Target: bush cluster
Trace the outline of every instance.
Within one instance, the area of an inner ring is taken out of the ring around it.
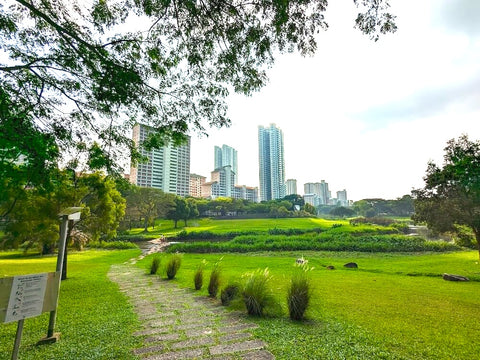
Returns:
[[[134,249],[139,247],[135,244],[128,241],[111,241],[107,242],[105,241],[101,242],[95,241],[91,241],[86,245],[88,248],[107,249],[113,249],[117,250],[126,249]]]
[[[302,250],[325,251],[348,251],[371,252],[421,252],[428,251],[439,252],[459,250],[460,246],[442,241],[428,241],[420,237],[400,235],[364,235],[360,236],[344,234],[329,234],[325,232],[320,234],[305,234],[296,236],[276,235],[278,236],[266,235],[259,235],[239,236],[230,241],[218,243],[206,242],[200,242],[176,244],[169,247],[167,251],[173,252],[204,253],[237,252],[242,253],[260,251],[289,251]]]

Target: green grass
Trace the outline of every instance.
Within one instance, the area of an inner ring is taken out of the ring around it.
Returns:
[[[268,267],[277,300],[283,303],[283,316],[263,319],[251,319],[260,325],[254,333],[269,343],[269,349],[280,359],[381,359],[472,359],[478,356],[480,345],[474,340],[480,329],[480,268],[477,251],[422,255],[312,252],[239,254],[184,254],[183,264],[176,281],[180,286],[192,288],[192,275],[203,258],[208,262],[206,272],[221,258],[224,279],[238,279],[245,273]],[[298,324],[289,320],[285,299],[294,260],[302,255],[309,260],[309,265],[315,268],[311,273],[313,292],[306,322]],[[466,283],[445,282],[440,275],[445,272],[469,276],[473,281]],[[360,269],[346,269],[342,265],[351,261],[356,261]],[[326,270],[327,265],[334,265],[336,270]],[[207,297],[206,288],[198,292]]]
[[[168,236],[173,236],[177,233],[183,230],[188,232],[193,231],[211,231],[217,233],[224,233],[244,231],[262,231],[266,232],[270,229],[278,228],[279,229],[286,229],[297,228],[301,229],[316,228],[321,228],[328,229],[334,224],[341,224],[345,226],[350,226],[347,220],[330,220],[315,218],[298,218],[276,219],[246,219],[224,220],[218,220],[207,218],[188,220],[189,226],[185,227],[182,221],[178,223],[178,228],[174,229],[172,221],[166,220],[158,220],[155,229],[148,227],[149,233],[143,233],[143,228],[139,228],[133,229],[127,232],[128,235],[142,237],[151,238],[162,234]]]
[[[53,345],[35,346],[36,342],[46,335],[49,313],[25,320],[23,336],[20,349],[19,358],[23,360],[30,359],[60,359],[64,360],[91,359],[132,359],[131,349],[140,345],[132,335],[138,325],[135,315],[125,296],[118,291],[118,286],[107,279],[107,273],[111,264],[123,262],[139,254],[139,250],[107,251],[90,250],[85,252],[69,253],[68,260],[68,279],[62,282],[56,326],[55,330],[61,332],[61,340]],[[37,256],[23,257],[19,252],[1,252],[0,257],[0,276],[8,276],[55,271],[56,256],[41,257]],[[0,360],[10,359],[15,337],[16,323],[0,324]]]

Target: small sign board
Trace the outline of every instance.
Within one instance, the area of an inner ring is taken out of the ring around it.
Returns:
[[[14,277],[5,318],[5,323],[16,321],[27,318],[38,316],[42,313],[44,297],[47,283],[47,273],[40,273],[42,274],[37,274],[18,276]]]
[[[2,295],[0,298],[0,322],[7,323],[41,315],[44,312],[54,310],[54,300],[57,293],[55,283],[60,274],[58,273],[41,273],[39,274],[22,275],[8,278],[0,278],[0,288]]]

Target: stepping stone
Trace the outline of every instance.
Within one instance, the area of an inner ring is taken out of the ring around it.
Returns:
[[[133,350],[133,353],[137,355],[142,354],[150,353],[155,352],[160,352],[164,350],[164,346],[162,345],[157,345],[155,346],[139,348]]]
[[[210,355],[218,355],[238,352],[250,350],[255,350],[264,348],[266,344],[260,340],[252,340],[244,342],[228,344],[218,345],[210,348]]]
[[[241,356],[242,359],[247,360],[272,360],[276,358],[268,351],[264,350],[258,350],[260,351],[250,352]]]
[[[169,360],[190,359],[197,358],[203,355],[205,350],[201,349],[190,349],[188,350],[181,351],[175,352],[170,352],[162,354],[150,356],[150,357],[145,358],[145,360]]]

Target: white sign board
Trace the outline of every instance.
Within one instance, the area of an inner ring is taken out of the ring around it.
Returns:
[[[17,276],[14,277],[5,318],[5,323],[16,321],[23,319],[41,315],[47,282],[48,273],[40,273],[42,274],[37,274]]]

